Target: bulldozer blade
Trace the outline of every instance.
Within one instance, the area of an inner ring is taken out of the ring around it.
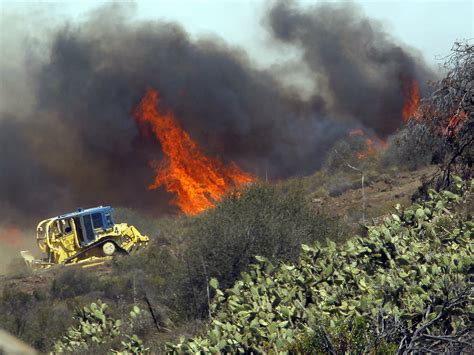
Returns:
[[[35,259],[33,255],[28,251],[21,251],[20,253],[24,260],[27,266],[33,270],[43,269],[51,267],[54,264],[46,262],[42,260]]]
[[[20,253],[26,263],[29,265],[35,260],[34,256],[28,251],[21,251]]]

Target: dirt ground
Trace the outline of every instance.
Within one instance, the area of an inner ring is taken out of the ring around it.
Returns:
[[[371,182],[364,184],[364,190],[361,188],[351,189],[336,197],[317,198],[313,199],[313,203],[316,210],[335,216],[341,217],[348,222],[362,222],[364,215],[364,203],[365,205],[365,220],[377,219],[389,213],[396,204],[400,204],[405,207],[410,204],[413,195],[421,185],[423,181],[429,178],[437,169],[433,167],[428,167],[412,172],[400,172],[393,175],[378,178]]]

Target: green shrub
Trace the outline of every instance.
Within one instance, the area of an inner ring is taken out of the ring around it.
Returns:
[[[12,334],[22,339],[33,346],[37,350],[43,352],[47,351],[52,346],[52,339],[63,332],[71,322],[70,309],[63,304],[59,304],[52,302],[50,296],[41,290],[36,290],[32,293],[28,293],[22,290],[14,284],[6,284],[0,297],[0,326]]]
[[[296,261],[299,255],[301,244],[328,239],[335,240],[340,239],[342,227],[336,220],[320,215],[315,215],[308,206],[303,186],[293,185],[274,186],[265,184],[257,184],[238,194],[230,196],[222,201],[217,207],[195,218],[187,233],[189,246],[184,256],[184,260],[189,278],[188,289],[194,301],[189,304],[196,308],[190,312],[200,316],[207,313],[207,282],[212,277],[217,278],[223,287],[229,287],[254,259],[254,255],[262,255],[273,261]]]
[[[345,192],[351,189],[360,188],[361,186],[361,179],[359,175],[354,179],[352,176],[348,175],[336,174],[328,185],[328,195],[331,197],[337,197],[341,195]]]
[[[33,295],[17,289],[12,283],[3,288],[3,291],[0,300],[0,321],[1,327],[7,330],[16,336],[21,336],[27,326],[27,312],[35,302],[35,299]],[[17,311],[21,309],[21,313]]]
[[[412,120],[408,122],[407,126],[389,139],[388,146],[384,152],[381,159],[382,167],[395,166],[410,170],[415,170],[434,163],[439,163],[446,151],[445,142],[438,136],[434,135],[432,131],[425,125]]]
[[[179,243],[175,242],[172,246],[159,242],[159,239],[167,237],[160,236],[152,240],[147,249],[140,253],[124,258],[120,258],[114,261],[114,273],[103,280],[100,286],[104,291],[104,295],[110,299],[121,299],[130,303],[135,299],[142,300],[146,295],[155,306],[160,308],[161,319],[164,323],[168,323],[168,319],[172,318],[177,321],[188,316],[186,312],[189,305],[186,304],[188,301],[184,286],[188,281],[186,265],[184,261]]]
[[[375,336],[376,330],[372,326],[364,317],[356,316],[352,318],[340,319],[335,322],[328,322],[328,320],[321,317],[310,322],[310,326],[306,332],[301,338],[290,345],[288,349],[290,353],[305,354],[326,354],[330,353],[343,354],[358,354],[371,353],[383,355],[388,354],[396,354],[398,350],[398,345],[393,342],[387,342],[387,339],[380,340]]]
[[[63,299],[74,297],[86,294],[98,290],[99,280],[96,274],[90,270],[77,267],[66,267],[57,271],[52,283],[50,292],[53,297]]]
[[[348,170],[347,163],[357,166],[367,163],[358,159],[357,153],[365,151],[367,148],[366,141],[366,137],[357,135],[355,136],[350,136],[337,142],[334,146],[331,152],[328,153],[324,166],[324,167],[329,173],[333,174],[339,171]]]

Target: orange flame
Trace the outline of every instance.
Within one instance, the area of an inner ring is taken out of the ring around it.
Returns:
[[[413,118],[417,119],[416,115],[420,100],[420,92],[418,82],[414,79],[409,78],[405,76],[401,76],[402,88],[403,93],[404,97],[404,102],[402,111],[402,115],[404,123]]]
[[[448,136],[452,136],[455,135],[458,130],[459,127],[461,122],[465,121],[467,118],[467,116],[465,112],[462,111],[457,113],[450,118],[446,127],[444,128],[443,133],[444,134]]]
[[[173,202],[186,214],[197,214],[212,207],[232,188],[255,181],[255,177],[241,170],[236,164],[232,163],[226,166],[221,161],[206,156],[200,148],[180,126],[171,112],[164,113],[160,109],[158,99],[159,95],[156,90],[149,88],[134,113],[135,120],[143,129],[148,125],[161,144],[166,159],[158,166],[154,183],[150,185],[148,189],[155,189],[164,185],[167,191],[177,194]]]
[[[369,157],[377,155],[381,151],[386,148],[386,143],[384,140],[375,138],[375,140],[367,137],[365,140],[365,149],[356,153],[357,160],[364,160]],[[358,137],[362,137],[366,136],[365,132],[362,129],[358,128],[357,129],[353,129],[349,132],[349,136],[353,137],[357,136]]]
[[[364,160],[371,156],[375,155],[377,152],[376,148],[375,148],[373,140],[369,138],[368,138],[365,140],[366,148],[364,151],[359,152],[358,151],[356,155],[358,160]]]

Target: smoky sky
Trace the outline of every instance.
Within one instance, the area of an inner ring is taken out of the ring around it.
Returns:
[[[320,84],[325,96],[331,103],[331,114],[346,117],[351,117],[372,128],[381,137],[387,136],[400,126],[400,108],[403,104],[402,78],[415,79],[423,86],[433,77],[432,72],[409,52],[391,38],[388,33],[384,32],[380,24],[363,16],[355,4],[348,3],[340,4],[323,4],[315,6],[309,10],[299,8],[291,2],[280,2],[270,10],[267,21],[273,35],[282,42],[293,43],[302,49],[304,62],[309,66],[315,78]]]
[[[161,107],[173,111],[182,126],[208,155],[236,163],[249,172],[278,178],[312,173],[319,168],[335,141],[344,138],[352,127],[360,127],[383,138],[400,127],[403,98],[401,76],[417,79],[422,85],[433,76],[425,64],[383,30],[381,26],[358,11],[357,7],[326,4],[304,9],[295,3],[276,2],[262,16],[262,22],[275,45],[293,46],[302,53],[302,65],[306,65],[317,90],[307,98],[283,85],[273,69],[257,69],[243,49],[231,46],[220,38],[192,39],[180,25],[175,23],[131,21],[125,8],[116,5],[100,8],[85,22],[68,24],[57,28],[48,42],[47,59],[27,67],[34,94],[34,113],[26,117],[10,114],[0,116],[0,220],[46,217],[73,209],[103,204],[132,207],[156,215],[174,210],[168,204],[172,197],[162,190],[148,191],[146,186],[154,180],[153,162],[163,158],[159,143],[141,134],[132,117],[133,110],[149,86],[159,90]]]

